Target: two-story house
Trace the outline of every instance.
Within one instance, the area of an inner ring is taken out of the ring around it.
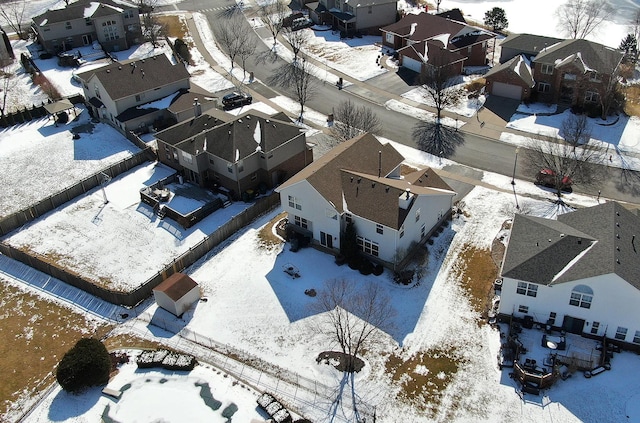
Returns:
[[[350,221],[354,224],[357,234],[357,242],[361,251],[371,259],[390,267],[401,266],[403,261],[430,236],[433,231],[449,217],[455,192],[431,169],[417,171],[401,176],[401,165],[405,158],[390,144],[382,144],[373,134],[364,134],[338,145],[276,189],[280,194],[282,206],[293,229],[310,238],[312,242],[334,253],[339,251],[342,234]]]
[[[640,237],[640,216],[615,202],[608,202],[603,204],[560,215],[556,220],[517,214],[514,219],[501,270],[502,284],[499,312],[502,317],[512,316],[522,320],[527,316],[534,321],[573,333],[594,337],[606,337],[640,350],[640,322],[638,311],[640,300]]]
[[[61,9],[51,9],[40,15],[32,18],[32,28],[36,34],[39,43],[45,50],[53,54],[83,46],[91,45],[95,41],[99,42],[105,51],[117,51],[124,50],[141,41],[141,28],[138,7],[134,4],[125,2],[80,0],[69,4]]]
[[[508,51],[500,57],[509,60],[497,66],[485,75],[488,93],[495,95],[526,101],[534,101],[557,104],[569,107],[599,107],[602,114],[606,115],[617,79],[616,75],[624,55],[621,51],[590,41],[582,39],[559,40],[524,34],[528,36],[515,37],[508,43]]]
[[[423,12],[418,14],[408,14],[397,22],[381,28],[382,36],[382,44],[397,51],[400,57],[400,62],[402,66],[418,72],[422,71],[424,66],[430,66],[430,59],[438,57],[440,61],[447,60],[449,65],[453,65],[462,72],[463,66],[483,66],[487,64],[487,50],[488,42],[495,37],[495,34],[480,28],[474,27],[463,22]]]
[[[166,106],[152,103],[164,99],[173,100],[190,88],[189,74],[183,64],[172,64],[164,53],[150,58],[116,62],[103,67],[82,72],[76,75],[82,83],[84,95],[92,112],[93,116],[108,122],[123,132],[133,131],[153,124],[155,120],[164,116]]]
[[[307,145],[305,134],[282,113],[271,117],[256,111],[250,111],[228,122],[209,114],[205,113],[156,133],[159,160],[182,173],[186,179],[207,188],[222,187],[231,192],[232,197],[239,198],[244,191],[262,188],[272,188],[298,172],[313,161],[313,153],[311,147]]]
[[[377,32],[379,27],[392,23],[396,20],[397,10],[397,0],[365,0],[361,1],[349,0],[321,0],[317,2],[306,3],[305,6],[309,11],[310,18],[317,24],[323,24],[330,25],[335,29],[349,35],[353,35],[357,32],[365,33],[370,31]]]

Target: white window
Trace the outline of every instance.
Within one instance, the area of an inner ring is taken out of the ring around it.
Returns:
[[[518,312],[526,314],[528,313],[528,306],[520,305],[519,304]]]
[[[383,234],[383,225],[379,224],[376,224],[376,232],[379,234]]]
[[[67,30],[72,29],[72,26],[70,22],[66,22],[65,25],[65,27]]]
[[[415,221],[418,222],[420,220],[421,210],[419,207],[416,211],[415,216]]]
[[[599,101],[599,96],[597,92],[591,91],[586,91],[585,94],[585,101],[587,102],[591,102],[595,103]]]
[[[577,79],[577,75],[572,73],[566,73],[563,75],[563,79],[568,80],[575,80]]]
[[[615,338],[616,339],[621,340],[625,340],[628,330],[627,328],[622,327],[618,327],[616,331]]]
[[[601,80],[602,80],[600,75],[597,71],[593,71],[590,73],[590,77],[589,80],[593,82],[601,82]]]
[[[556,316],[557,316],[555,312],[550,312],[550,315],[548,320],[548,324],[553,325],[555,324]]]
[[[302,203],[300,199],[296,197],[288,195],[288,203],[289,207],[294,209],[301,210],[302,210]]]
[[[592,289],[585,285],[577,285],[572,291],[569,304],[575,306],[589,309],[593,298],[593,293]]]
[[[632,342],[636,344],[640,344],[640,331],[635,331],[634,337]]]
[[[294,224],[305,229],[308,229],[309,227],[309,223],[306,218],[302,218],[299,216],[294,216]]]
[[[378,257],[379,253],[379,247],[378,243],[372,241],[366,238],[359,236],[357,238],[357,243],[360,250],[367,254]]]
[[[402,238],[404,236],[404,232],[405,230],[404,225],[402,225],[399,231],[399,238]]]
[[[389,32],[387,32],[386,35],[386,42],[392,44],[394,43],[394,34]]]
[[[600,323],[596,321],[595,320],[592,324],[590,332],[595,335],[598,334]]]
[[[349,213],[345,213],[345,222],[347,223],[351,223],[353,219],[352,220],[352,215]]]
[[[538,92],[547,93],[550,91],[551,84],[544,82],[539,82],[538,85]]]
[[[190,154],[186,152],[182,151],[182,156],[183,160],[187,163],[193,163],[193,156]]]
[[[227,165],[227,169],[229,173],[233,173],[233,165],[232,163],[228,163]]]
[[[554,65],[545,64],[541,64],[541,73],[544,74],[550,75],[553,74],[554,67],[552,66]]]
[[[134,14],[132,9],[126,9],[123,14],[124,19],[128,19],[133,18]]]
[[[518,282],[517,288],[516,290],[517,294],[526,295],[526,296],[535,297],[537,296],[537,293],[538,285],[533,283],[522,282]]]
[[[425,235],[426,231],[426,224],[423,223],[421,227],[421,237],[422,239]]]

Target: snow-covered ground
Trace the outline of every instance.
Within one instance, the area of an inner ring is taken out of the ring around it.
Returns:
[[[0,183],[3,187],[2,201],[0,201],[0,216],[4,216],[25,208],[61,190],[78,182],[111,165],[127,158],[140,150],[109,125],[101,123],[91,123],[86,109],[80,106],[74,111],[69,111],[70,119],[68,123],[55,126],[54,120],[45,118],[37,120],[0,131]],[[79,139],[74,140],[71,129],[79,125],[87,125],[92,127],[91,132],[82,132]],[[74,113],[78,113],[78,119],[74,121]]]

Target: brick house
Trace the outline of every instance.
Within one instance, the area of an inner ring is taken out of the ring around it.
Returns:
[[[132,3],[120,2],[116,3],[110,0],[96,1],[80,0],[60,9],[51,9],[40,15],[32,18],[32,28],[36,35],[39,43],[48,52],[54,54],[83,46],[90,45],[97,40],[105,51],[117,51],[124,50],[141,41],[141,28],[138,7]]]
[[[423,51],[421,46],[414,49],[405,49],[409,45],[427,42],[435,43],[442,49],[447,51],[454,62],[463,59],[461,66],[483,66],[487,64],[487,49],[488,41],[494,38],[494,34],[482,29],[468,25],[462,22],[423,12],[419,14],[408,14],[396,23],[381,28],[383,45],[398,51],[403,66],[418,72],[421,70],[415,62],[413,50]],[[404,56],[408,56],[411,60],[405,61]],[[425,58],[430,55],[422,53]]]
[[[272,188],[298,172],[313,161],[313,152],[306,142],[306,136],[287,116],[281,113],[271,116],[252,110],[230,121],[224,121],[221,117],[210,114],[203,114],[156,133],[159,160],[182,173],[185,179],[206,188],[223,188],[230,192],[232,197],[237,198],[246,191],[262,188]]]
[[[616,82],[615,75],[624,56],[621,51],[596,43],[581,39],[563,40],[540,50],[531,61],[530,70],[524,67],[522,59],[512,58],[507,62],[497,66],[485,75],[488,92],[491,94],[528,101],[544,102],[568,107],[601,108],[602,113],[606,114],[612,89]],[[532,73],[533,81],[532,89],[525,92],[525,87],[529,82],[528,72]],[[515,63],[519,64],[517,73]],[[527,46],[521,46],[524,51]]]
[[[523,54],[527,59],[531,60],[543,50],[563,41],[563,39],[532,34],[512,34],[500,42],[500,54],[499,63],[504,63],[517,56]]]

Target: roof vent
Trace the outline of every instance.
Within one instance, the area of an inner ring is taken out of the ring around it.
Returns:
[[[107,68],[106,73],[110,73],[110,69],[108,69]]]
[[[387,186],[386,188],[385,186],[385,192],[388,193],[390,189],[391,188]]]
[[[238,123],[242,123],[242,119],[238,119]]]
[[[582,239],[580,238],[578,238],[577,243],[580,244],[582,243]]]
[[[375,182],[372,182],[371,187],[374,188],[375,188],[375,184],[376,186]]]
[[[561,238],[564,238],[565,236],[564,232],[563,234],[562,232],[560,235]]]
[[[358,178],[357,182],[358,184],[361,183],[361,178]]]
[[[118,66],[118,70],[122,70],[122,66]]]
[[[350,179],[351,184],[352,183],[354,179],[353,175]]]

